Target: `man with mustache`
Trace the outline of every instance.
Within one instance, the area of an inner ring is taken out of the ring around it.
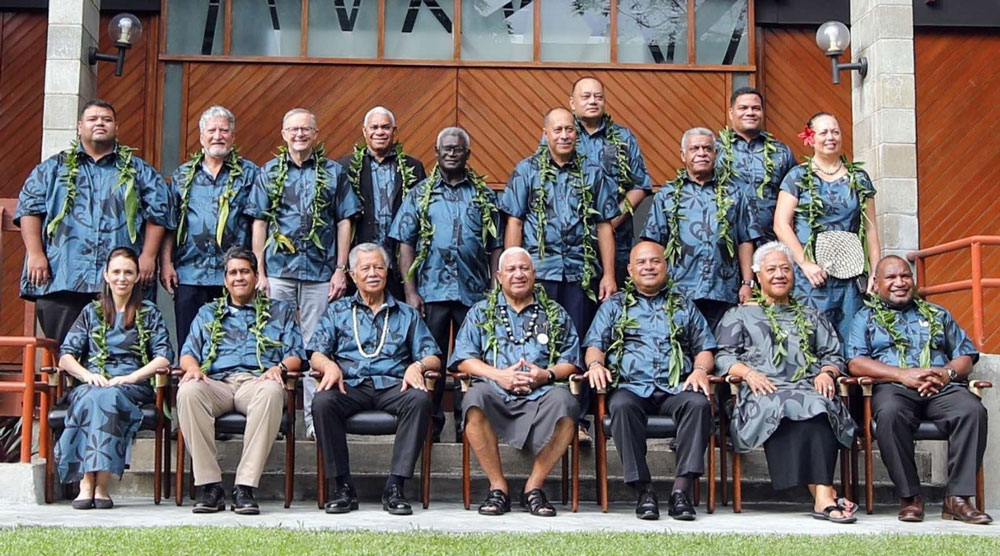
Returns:
[[[914,432],[920,420],[932,420],[938,428],[949,433],[948,450],[948,479],[941,517],[977,524],[991,523],[992,518],[968,502],[975,493],[976,475],[983,462],[987,438],[987,412],[979,399],[965,387],[979,354],[969,338],[945,308],[917,298],[912,271],[906,261],[896,256],[886,256],[876,266],[874,277],[878,295],[854,316],[847,344],[848,368],[852,375],[874,378],[875,382],[872,398],[873,413],[879,449],[886,467],[901,499],[899,521],[918,522],[924,519],[924,507],[914,456]]]

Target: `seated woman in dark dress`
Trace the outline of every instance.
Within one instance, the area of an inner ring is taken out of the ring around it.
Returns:
[[[813,517],[840,523],[854,523],[856,504],[844,498],[838,498],[832,485],[839,445],[849,446],[854,437],[855,425],[846,409],[836,396],[835,378],[841,374],[844,364],[836,330],[820,312],[795,300],[790,294],[794,286],[792,255],[784,243],[772,242],[761,246],[754,254],[753,267],[761,288],[750,303],[731,309],[724,315],[716,331],[718,347],[716,365],[719,373],[743,378],[731,425],[732,439],[736,452],[747,453],[763,444],[773,487],[778,490],[806,484],[814,499]]]
[[[54,450],[60,479],[64,483],[80,481],[80,494],[72,504],[74,509],[110,509],[113,505],[106,489],[112,474],[121,476],[127,464],[130,444],[142,422],[141,405],[154,402],[154,392],[149,380],[157,368],[169,366],[173,354],[164,320],[153,303],[143,300],[141,289],[136,287],[139,269],[137,255],[129,247],[119,247],[110,252],[104,273],[105,287],[100,297],[82,311],[61,346],[60,367],[82,383],[71,390],[65,428]]]

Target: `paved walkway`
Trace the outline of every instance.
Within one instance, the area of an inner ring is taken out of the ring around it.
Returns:
[[[327,515],[306,501],[297,501],[290,509],[284,509],[280,502],[264,502],[260,516],[239,516],[231,512],[205,515],[192,514],[190,504],[180,507],[166,501],[158,507],[147,499],[117,500],[115,510],[74,511],[66,501],[48,505],[24,505],[3,507],[0,511],[0,526],[48,526],[93,527],[208,525],[221,526],[254,526],[335,530],[430,531],[451,533],[577,531],[655,532],[777,534],[807,534],[824,535],[844,533],[859,534],[895,533],[900,534],[973,534],[1000,537],[1000,524],[979,526],[941,520],[939,507],[930,507],[923,524],[906,524],[896,520],[894,511],[887,507],[871,516],[861,513],[857,524],[839,525],[813,519],[807,515],[808,507],[771,505],[745,505],[743,514],[734,514],[729,507],[719,507],[713,516],[700,512],[695,522],[678,522],[665,516],[658,521],[640,521],[632,515],[633,508],[625,503],[613,505],[607,515],[592,503],[582,504],[576,515],[557,506],[560,514],[554,518],[541,518],[517,511],[498,518],[481,516],[474,511],[465,511],[459,503],[433,503],[428,510],[416,509],[414,515],[406,517],[390,516],[377,504],[363,502],[359,511],[344,515]]]

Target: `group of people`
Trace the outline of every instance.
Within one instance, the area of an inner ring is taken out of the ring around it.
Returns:
[[[444,379],[428,394],[423,374],[445,370],[470,376],[473,384],[455,405],[456,417],[491,485],[478,512],[495,516],[511,510],[511,491],[502,471],[498,442],[533,451],[535,461],[518,502],[535,516],[554,516],[542,483],[575,436],[587,443],[592,389],[607,390],[611,432],[641,520],[660,517],[646,456],[646,418],[652,414],[670,415],[677,424],[677,463],[667,511],[674,519],[694,520],[693,486],[705,472],[704,455],[713,431],[709,375],[741,377],[731,423],[734,448],[741,453],[763,446],[775,488],[807,485],[814,499],[813,517],[840,523],[855,522],[856,504],[835,492],[832,479],[839,445],[851,445],[858,427],[835,393],[836,379],[848,373],[875,379],[874,407],[880,450],[902,501],[900,520],[919,521],[924,515],[911,438],[919,419],[931,419],[949,433],[949,479],[942,516],[975,523],[991,521],[969,503],[986,443],[986,414],[978,399],[961,387],[979,354],[945,308],[918,299],[907,262],[880,254],[871,180],[860,164],[846,159],[837,117],[822,112],[810,119],[800,136],[814,151],[801,165],[763,126],[763,96],[753,88],[735,90],[724,131],[692,127],[679,139],[684,167],[654,195],[648,218],[637,235],[632,213],[653,189],[636,137],[606,114],[604,84],[589,76],[574,82],[568,106],[545,113],[538,150],[518,163],[499,196],[469,165],[473,142],[465,130],[449,126],[438,134],[430,173],[397,142],[395,117],[384,107],[371,108],[362,121],[363,142],[337,161],[324,152],[315,115],[302,108],[284,114],[278,155],[260,167],[238,155],[235,116],[223,106],[209,107],[199,121],[201,149],[175,171],[169,183],[116,138],[116,113],[108,103],[93,100],[81,111],[77,143],[36,167],[25,183],[15,215],[27,249],[21,296],[35,301],[42,332],[63,344],[60,366],[84,384],[73,389],[67,425],[55,449],[61,480],[80,483],[77,508],[111,508],[107,481],[123,472],[155,369],[174,362],[169,333],[150,296],[158,279],[174,299],[180,369],[176,414],[201,492],[194,512],[217,512],[227,504],[215,447],[214,418],[234,410],[248,417],[231,503],[238,513],[259,513],[254,492],[280,425],[285,372],[310,369],[322,378],[303,380],[306,435],[316,441],[335,492],[324,508],[334,514],[358,509],[358,495],[351,477],[345,421],[360,410],[381,409],[396,415],[398,426],[382,508],[395,515],[413,512],[403,493],[429,427],[442,434]],[[575,398],[564,383],[580,372],[588,389]]]

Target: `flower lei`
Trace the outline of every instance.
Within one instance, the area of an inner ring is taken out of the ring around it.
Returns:
[[[765,131],[760,134],[763,138],[763,148],[762,152],[764,169],[764,175],[762,179],[755,188],[757,197],[763,199],[765,187],[772,181],[776,167],[776,163],[771,156],[778,151],[775,143],[775,139],[771,133]],[[735,157],[733,150],[736,134],[734,130],[728,127],[719,132],[723,151],[722,166],[731,168]],[[737,171],[733,170],[734,174],[738,175]]]
[[[825,214],[825,207],[819,194],[815,171],[812,167],[812,157],[806,155],[804,165],[805,170],[797,186],[803,191],[809,193],[809,200],[804,203],[799,203],[795,210],[797,214],[803,214],[810,230],[810,234],[804,247],[804,252],[807,260],[815,261],[815,244],[818,234],[824,231],[823,225],[819,223],[819,218]],[[867,241],[868,232],[867,228],[868,224],[867,210],[868,202],[874,196],[869,192],[861,189],[859,175],[864,162],[849,162],[844,155],[839,158],[848,171],[849,188],[858,198],[860,214],[858,236],[863,248],[864,258],[864,272],[870,272],[870,265]]]
[[[899,362],[898,367],[902,369],[908,368],[906,356],[910,342],[897,327],[899,312],[891,309],[876,296],[869,296],[865,301],[865,305],[873,311],[874,322],[885,330],[898,353]],[[938,348],[936,337],[944,332],[944,327],[937,317],[941,314],[940,310],[916,296],[913,300],[919,314],[928,321],[929,327],[928,339],[921,348],[918,363],[921,368],[931,367],[931,350]]]
[[[793,311],[793,319],[799,338],[799,348],[804,357],[804,364],[797,368],[790,380],[794,382],[804,378],[806,374],[819,360],[812,348],[811,338],[815,330],[814,325],[806,318],[804,306],[790,296],[788,306]],[[786,344],[788,337],[788,331],[777,320],[775,304],[768,301],[759,288],[755,286],[751,300],[761,308],[767,318],[773,339],[775,350],[772,356],[772,363],[777,367],[783,364],[788,354]]]
[[[262,292],[256,292],[253,302],[255,314],[254,324],[247,329],[255,336],[255,353],[258,367],[261,372],[265,371],[262,359],[263,353],[268,349],[282,346],[281,342],[271,339],[265,334],[264,329],[270,320],[270,313],[271,299]],[[218,356],[218,349],[225,334],[221,323],[228,310],[228,293],[216,299],[213,320],[204,325],[209,335],[208,352],[200,367],[202,372],[207,371],[214,363]]]
[[[612,373],[613,379],[610,388],[617,388],[622,379],[621,370],[625,347],[625,338],[628,329],[639,328],[641,323],[628,315],[628,310],[637,304],[635,295],[636,289],[633,281],[630,276],[626,281],[623,289],[621,314],[612,326],[612,341],[608,348],[607,353],[613,355],[615,365],[605,365]],[[663,307],[667,314],[669,325],[668,341],[671,348],[671,353],[668,361],[669,383],[672,387],[679,383],[681,372],[684,366],[683,349],[679,339],[682,331],[681,325],[674,320],[676,312],[682,307],[682,297],[676,293],[673,282],[668,282],[663,289],[668,292]]]
[[[266,214],[269,225],[273,230],[265,244],[265,248],[273,242],[277,244],[277,250],[283,247],[293,254],[296,250],[290,239],[280,232],[278,224],[278,212],[282,199],[288,175],[288,151],[286,146],[280,146],[276,155],[275,176],[272,181],[273,186],[268,193],[269,203],[269,209]],[[327,222],[323,219],[323,212],[330,204],[325,194],[329,185],[329,175],[325,167],[326,158],[324,144],[316,145],[314,152],[316,172],[315,192],[310,211],[311,226],[309,232],[304,238],[312,241],[315,246],[322,251],[326,250],[319,236],[320,230],[328,226]]]
[[[733,174],[732,169],[724,164],[716,172],[713,198],[716,205],[715,217],[718,224],[718,233],[724,240],[730,257],[734,257],[736,253],[736,248],[733,236],[730,232],[730,222],[727,216],[729,209],[735,202],[728,192],[728,184]],[[673,187],[672,198],[673,202],[667,215],[669,238],[665,247],[664,255],[668,262],[673,264],[681,252],[680,227],[680,220],[685,217],[680,214],[681,206],[680,200],[683,186],[688,176],[686,169],[678,169],[677,177],[672,181],[667,183],[664,187]]]
[[[564,324],[560,317],[559,306],[549,298],[545,291],[540,285],[536,284],[532,290],[537,303],[542,306],[549,325],[548,335],[550,339],[547,345],[548,357],[548,366],[552,367],[556,364],[560,352],[557,345],[561,340],[564,330]],[[487,354],[492,349],[494,366],[497,364],[499,343],[496,333],[498,304],[500,295],[503,295],[499,285],[495,284],[487,294],[483,320],[475,324],[486,334],[486,340],[483,345],[483,354]]]
[[[634,208],[625,196],[629,188],[635,185],[635,180],[629,164],[630,160],[628,146],[621,136],[620,132],[610,114],[605,113],[604,117],[605,135],[607,142],[615,148],[615,161],[617,169],[617,192],[620,199],[622,212],[628,214],[633,214]]]
[[[131,162],[135,149],[118,143],[115,150],[117,158],[116,167],[119,175],[116,187],[124,187],[124,207],[130,241],[135,242],[138,234],[135,224],[135,219],[138,214],[139,206],[139,196],[135,186],[136,170]],[[63,152],[66,171],[58,177],[65,182],[66,196],[57,215],[46,225],[46,235],[51,239],[59,225],[72,210],[78,191],[77,180],[79,172],[79,161],[78,154],[79,140],[74,140],[71,144],[70,149]]]
[[[93,303],[97,320],[97,328],[91,335],[97,350],[87,361],[104,376],[109,376],[105,369],[110,352],[107,340],[107,333],[111,325],[103,314],[103,304],[96,299]],[[138,336],[138,342],[129,348],[132,353],[136,355],[144,366],[150,362],[148,348],[152,333],[145,325],[145,319],[150,309],[146,307],[140,307],[135,316],[135,325]]]
[[[231,202],[236,192],[234,185],[236,180],[243,174],[243,169],[239,162],[238,147],[232,147],[224,162],[228,174],[223,193],[219,200],[218,220],[216,228],[216,236],[217,244],[221,247],[226,224],[230,213]],[[184,240],[185,225],[190,201],[192,183],[199,167],[205,159],[205,154],[202,150],[192,154],[189,167],[185,173],[180,184],[181,203],[179,213],[179,222],[175,236],[177,244],[181,244]]]

